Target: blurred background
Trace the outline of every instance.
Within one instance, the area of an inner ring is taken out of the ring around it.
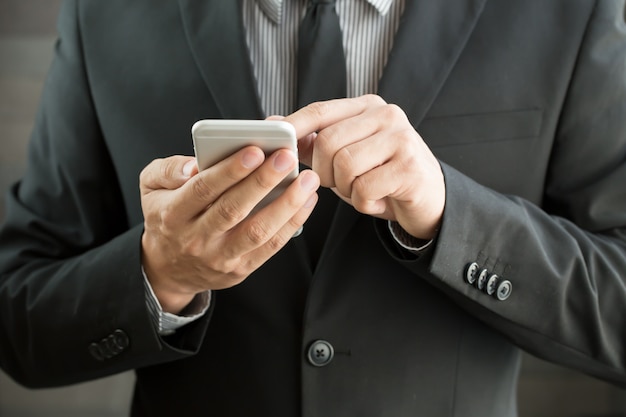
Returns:
[[[47,70],[51,61],[55,39],[55,22],[61,0],[0,0],[0,193],[0,223],[4,215],[4,194],[8,186],[19,178],[25,167],[25,157],[28,139]],[[519,390],[520,417],[626,417],[626,392],[605,383],[544,362],[526,355]],[[97,381],[64,388],[37,390],[28,390],[17,385],[0,370],[0,417],[116,417],[128,415],[134,377],[130,372]]]
[[[5,215],[4,194],[8,186],[19,178],[25,167],[26,148],[46,73],[52,58],[55,36],[55,23],[61,0],[0,0],[0,198],[0,223]],[[0,417],[118,417],[127,415],[132,393],[134,377],[132,372],[82,385],[65,388],[33,391],[20,387],[0,370]]]

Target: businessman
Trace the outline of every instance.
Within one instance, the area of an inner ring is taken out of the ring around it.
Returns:
[[[21,181],[9,190],[7,216],[0,235],[0,366],[26,386],[57,386],[136,369],[137,379],[132,416],[206,415],[339,416],[354,415],[515,416],[520,349],[621,386],[626,386],[626,108],[626,31],[621,0],[488,1],[337,1],[337,5],[307,6],[305,1],[68,1],[64,2],[59,21],[59,40],[30,145],[28,170]],[[291,122],[299,139],[299,156],[284,150],[266,156],[257,147],[247,147],[205,171],[197,172],[189,133],[192,123],[203,118],[262,119],[269,117]],[[318,6],[337,17],[343,48],[343,59],[299,61],[309,49],[299,29],[308,28],[311,9]],[[345,99],[318,79],[307,91],[303,66],[329,77],[338,60],[345,64]],[[299,162],[305,167],[281,197],[257,213],[250,209]]]

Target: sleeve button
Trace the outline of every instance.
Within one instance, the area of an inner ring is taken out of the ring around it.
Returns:
[[[130,341],[128,336],[123,330],[119,329],[118,329],[114,331],[112,335],[114,339],[115,344],[119,349],[124,350],[130,345]]]
[[[489,296],[494,295],[498,287],[499,278],[497,274],[492,274],[487,281],[486,287],[486,291]]]
[[[501,301],[506,301],[504,300],[508,299],[512,292],[512,284],[509,280],[504,280],[498,284],[497,290],[495,294],[497,299]]]
[[[94,342],[90,344],[88,350],[92,357],[99,361],[103,361],[105,359],[99,344]]]
[[[479,266],[476,262],[472,262],[467,266],[465,274],[465,279],[468,284],[473,285],[476,280],[476,274],[478,270]]]
[[[489,273],[486,269],[482,269],[479,274],[477,280],[476,285],[478,289],[482,291],[485,287]]]

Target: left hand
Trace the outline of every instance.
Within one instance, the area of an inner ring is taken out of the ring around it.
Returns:
[[[312,103],[283,119],[294,125],[299,141],[299,156],[301,162],[311,167],[320,177],[322,186],[329,187],[341,198],[362,213],[385,219],[396,221],[409,233],[417,238],[428,240],[434,237],[441,222],[445,204],[445,183],[440,164],[423,140],[410,123],[406,115],[398,106],[386,103],[382,98],[374,95],[368,95],[355,98]]]

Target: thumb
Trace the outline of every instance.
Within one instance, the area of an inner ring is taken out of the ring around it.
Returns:
[[[187,182],[190,178],[198,173],[198,168],[195,158],[191,156],[183,156],[178,155],[154,160],[143,169],[140,175],[140,188],[144,191],[148,191],[160,189],[177,189]]]

